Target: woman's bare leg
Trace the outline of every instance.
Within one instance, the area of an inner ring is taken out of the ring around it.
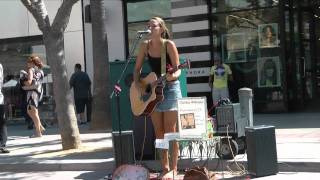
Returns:
[[[169,111],[164,113],[164,133],[174,132],[178,131],[176,130],[177,116],[177,111]],[[177,170],[178,154],[179,151],[178,144],[179,143],[175,142],[173,143],[172,152],[172,165],[171,170],[174,170],[176,174]]]
[[[28,115],[30,116],[34,123],[36,134],[36,136],[42,136],[42,132],[44,129],[41,123],[37,108],[33,107],[35,106],[28,105],[27,110]]]
[[[153,112],[151,116],[152,121],[155,133],[156,139],[163,139],[164,137],[164,128],[163,113],[161,112]],[[168,152],[167,150],[161,150],[161,165],[164,173],[168,172],[170,168],[169,169]]]

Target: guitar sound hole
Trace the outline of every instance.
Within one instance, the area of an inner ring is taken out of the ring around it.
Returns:
[[[147,93],[151,93],[151,86],[152,85],[148,84],[145,91]]]

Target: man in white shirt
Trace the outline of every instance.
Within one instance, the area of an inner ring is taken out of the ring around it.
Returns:
[[[9,153],[9,150],[6,149],[7,136],[7,132],[6,121],[4,117],[4,97],[2,93],[3,81],[3,68],[1,63],[0,65],[0,153]]]

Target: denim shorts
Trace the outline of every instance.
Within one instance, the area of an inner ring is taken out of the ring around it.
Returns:
[[[164,100],[158,103],[155,109],[155,111],[159,112],[172,111],[177,111],[177,99],[182,97],[181,92],[180,86],[180,82],[179,80],[175,80],[177,81],[167,82],[163,90]]]

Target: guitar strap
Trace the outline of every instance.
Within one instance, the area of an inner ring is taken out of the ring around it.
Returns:
[[[161,76],[164,76],[166,73],[166,52],[167,48],[166,47],[167,41],[166,39],[162,39],[162,43],[161,54]]]

